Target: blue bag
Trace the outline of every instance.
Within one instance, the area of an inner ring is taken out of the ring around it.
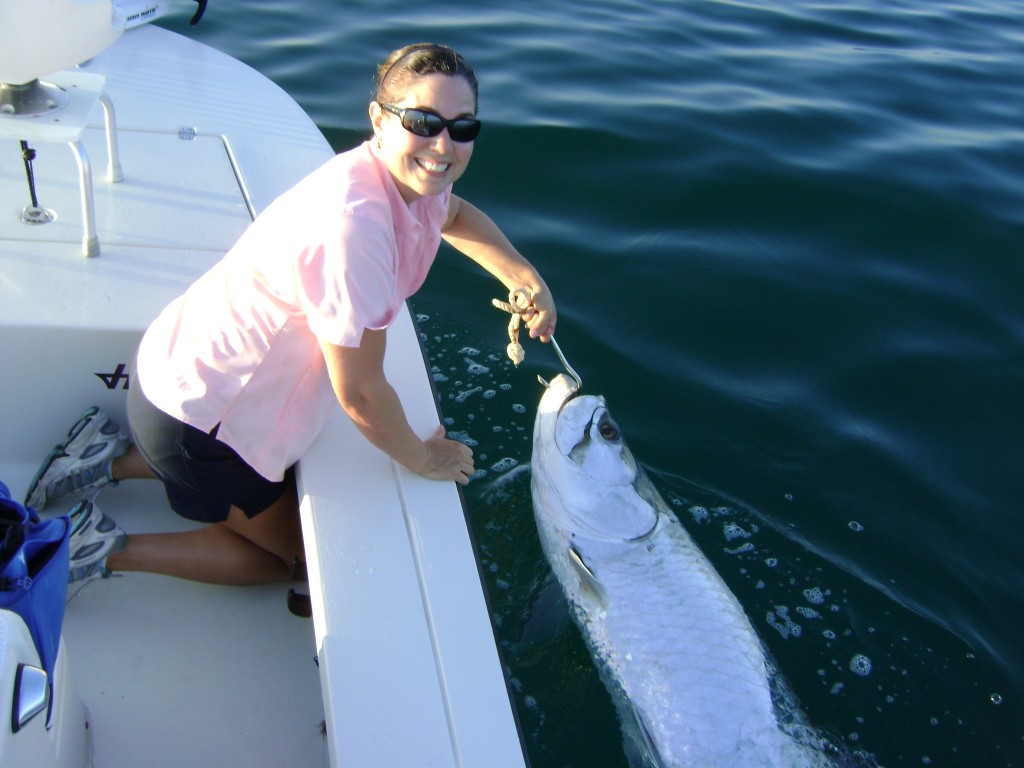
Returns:
[[[69,563],[70,517],[64,516],[43,521],[32,508],[26,508],[11,498],[8,487],[0,480],[0,607],[17,613],[25,622],[37,649],[41,663],[51,681],[59,647],[65,604]]]

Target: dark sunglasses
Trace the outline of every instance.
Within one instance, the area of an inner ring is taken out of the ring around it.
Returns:
[[[437,137],[446,127],[452,141],[461,143],[472,142],[478,135],[481,128],[481,122],[475,118],[467,117],[459,117],[449,120],[430,110],[419,108],[399,108],[392,105],[378,102],[382,109],[399,117],[404,129],[418,136],[425,137]]]

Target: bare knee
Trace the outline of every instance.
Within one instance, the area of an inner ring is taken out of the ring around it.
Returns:
[[[302,556],[302,540],[297,501],[293,493],[286,493],[280,500],[262,512],[252,517],[247,516],[241,509],[233,506],[223,524],[227,528],[278,559],[287,573],[291,573],[294,559]]]

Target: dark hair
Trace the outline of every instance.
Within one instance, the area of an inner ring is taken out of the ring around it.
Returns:
[[[414,77],[431,74],[441,74],[452,77],[459,76],[464,77],[472,89],[475,107],[478,101],[478,81],[472,69],[460,54],[450,47],[431,43],[420,43],[404,47],[392,52],[378,68],[377,74],[375,100],[382,103],[390,103],[400,98],[401,93]]]

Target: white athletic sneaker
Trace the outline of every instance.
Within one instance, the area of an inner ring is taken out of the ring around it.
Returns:
[[[53,500],[70,493],[117,483],[111,476],[111,462],[126,452],[129,446],[129,439],[121,430],[118,424],[95,406],[88,409],[70,429],[64,442],[55,446],[39,468],[31,484],[24,503],[41,511]]]
[[[112,574],[106,566],[106,559],[109,555],[120,551],[125,547],[127,535],[112,519],[103,514],[92,501],[80,501],[68,512],[72,525],[69,545],[70,555],[68,583],[83,582],[98,578],[107,578]]]

